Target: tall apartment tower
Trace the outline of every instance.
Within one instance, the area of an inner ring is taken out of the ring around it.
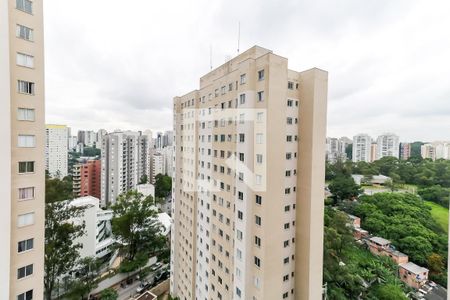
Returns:
[[[68,146],[69,130],[66,125],[62,125],[46,124],[46,142],[45,155],[46,169],[52,177],[62,178],[68,175]]]
[[[358,134],[353,137],[353,143],[352,158],[353,162],[357,162],[361,161],[370,162],[371,160],[371,148],[372,140],[370,136],[366,134]]]
[[[0,150],[0,194],[2,198],[0,217],[0,239],[2,243],[0,254],[0,299],[43,299],[44,249],[45,160],[44,158],[45,144],[44,74],[43,6],[41,0],[0,0],[0,135],[2,139],[2,146]]]
[[[139,132],[114,132],[103,136],[101,150],[101,205],[106,206],[115,202],[118,195],[131,189],[135,189],[144,175],[149,177],[147,160],[149,156],[148,152],[150,140],[148,135],[143,135]]]
[[[408,160],[411,156],[411,143],[401,143],[400,146],[400,159],[404,160]]]
[[[396,135],[391,133],[388,133],[378,136],[377,141],[377,159],[380,159],[387,156],[399,158],[400,151],[399,146],[399,137]]]
[[[171,294],[184,299],[322,299],[323,202],[327,89],[328,73],[315,68],[301,73],[288,69],[288,60],[256,45],[200,78],[200,88],[180,97],[174,97],[175,143],[176,151],[174,187],[171,269]]]
[[[73,192],[75,197],[79,197],[92,196],[96,198],[100,199],[101,195],[101,160],[88,160],[86,163],[74,165],[73,170]]]

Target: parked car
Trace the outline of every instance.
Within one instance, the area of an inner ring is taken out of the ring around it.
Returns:
[[[148,281],[144,281],[140,283],[136,290],[136,292],[140,294],[141,293],[145,292],[151,285]]]
[[[151,271],[155,271],[162,267],[162,263],[160,262],[155,263],[151,268]]]
[[[162,271],[155,275],[155,281],[158,282],[162,281],[168,278],[169,278],[170,274],[170,271],[166,270],[164,271]]]

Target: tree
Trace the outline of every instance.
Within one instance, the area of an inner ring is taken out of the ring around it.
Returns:
[[[71,280],[69,291],[65,296],[71,299],[82,299],[89,298],[89,294],[93,289],[97,287],[97,283],[96,278],[98,274],[100,268],[100,264],[98,260],[94,257],[86,257],[79,260],[74,273],[75,277]]]
[[[116,203],[110,208],[113,210],[112,227],[112,232],[117,241],[118,247],[126,256],[120,271],[127,272],[138,269],[147,262],[148,256],[165,245],[164,237],[161,236],[161,225],[156,217],[157,213],[153,205],[153,200],[151,196],[146,197],[134,190],[131,190],[118,196]]]
[[[157,174],[155,178],[155,197],[158,198],[165,198],[169,195],[170,195],[172,187],[172,181],[171,177],[166,175],[161,174]]]
[[[112,288],[108,288],[108,289],[103,290],[100,295],[100,300],[117,300],[118,298],[118,294],[116,290]]]
[[[48,176],[46,176],[45,187],[45,197],[46,203],[48,203],[73,199],[73,187],[72,178],[68,176],[64,177],[61,181],[59,178],[51,178]]]
[[[101,150],[96,148],[95,146],[93,147],[84,147],[83,152],[83,156],[93,157],[102,155],[101,154]]]
[[[71,220],[81,215],[85,207],[75,207],[69,206],[65,201],[54,202],[46,203],[45,214],[45,252],[44,263],[45,275],[44,280],[45,298],[51,300],[57,279],[73,269],[79,256],[78,250],[81,248],[81,244],[75,242],[76,239],[84,234],[84,224],[74,224]]]
[[[442,273],[442,272],[444,269],[443,257],[440,255],[436,253],[432,253],[427,259],[427,264],[430,269],[430,272],[438,274]]]
[[[372,294],[375,298],[375,299],[392,300],[406,300],[408,299],[405,295],[401,288],[397,285],[391,284],[387,284],[385,285],[381,285],[377,286]]]
[[[336,205],[340,201],[354,198],[358,196],[362,191],[358,185],[356,184],[351,176],[339,175],[329,184],[329,191],[333,194],[333,198]]]
[[[140,184],[144,184],[148,183],[148,176],[146,175],[142,175],[144,176],[141,176],[139,183]]]

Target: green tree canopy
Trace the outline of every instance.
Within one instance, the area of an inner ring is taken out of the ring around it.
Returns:
[[[155,178],[155,197],[160,198],[164,198],[170,195],[172,187],[172,178],[169,176],[161,174],[157,174]]]
[[[161,225],[157,219],[157,211],[153,205],[153,200],[151,196],[145,198],[142,194],[134,190],[131,190],[123,194],[119,195],[117,201],[111,208],[113,211],[112,228],[112,232],[122,253],[126,253],[126,259],[121,270],[127,272],[138,268],[146,263],[150,254],[152,254],[159,249],[165,244],[165,237],[161,236]]]

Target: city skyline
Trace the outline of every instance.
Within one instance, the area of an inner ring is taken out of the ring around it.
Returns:
[[[240,10],[234,10],[238,3],[201,1],[185,3],[173,2],[153,4],[138,1],[135,6],[123,6],[118,3],[107,3],[108,14],[102,15],[100,24],[98,13],[104,9],[104,3],[72,2],[63,1],[46,1],[46,27],[47,123],[70,123],[75,130],[81,127],[113,129],[120,128],[135,130],[148,127],[157,130],[171,129],[172,97],[189,89],[189,83],[210,70],[210,45],[212,45],[212,63],[214,68],[220,66],[227,57],[236,56],[238,23],[241,23],[241,51],[255,44],[274,49],[283,56],[290,58],[290,69],[307,69],[315,65],[330,72],[328,136],[349,136],[359,132],[366,132],[372,136],[379,131],[394,131],[405,140],[447,140],[449,135],[444,129],[450,127],[448,98],[450,90],[446,83],[450,70],[444,59],[450,45],[448,39],[442,39],[442,29],[450,27],[449,20],[442,15],[449,9],[424,3],[394,2],[366,2],[346,1],[340,4],[339,9],[320,1],[308,5],[291,1],[280,7],[273,1],[266,1],[257,6],[251,1],[239,4]],[[181,52],[178,46],[189,44]],[[83,23],[79,22],[79,15],[83,15]]]

